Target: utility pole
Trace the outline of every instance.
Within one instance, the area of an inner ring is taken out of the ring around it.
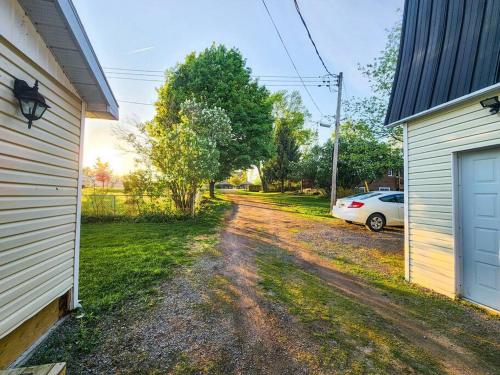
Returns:
[[[337,103],[335,122],[335,134],[333,154],[332,163],[331,198],[330,207],[330,212],[331,212],[336,202],[337,196],[337,173],[338,157],[338,153],[340,133],[340,121],[341,103],[342,93],[343,73],[341,72],[336,76],[337,80],[336,84],[338,88]]]

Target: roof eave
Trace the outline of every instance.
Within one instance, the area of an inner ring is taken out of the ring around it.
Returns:
[[[117,101],[114,96],[109,84],[106,79],[102,68],[93,49],[74,6],[71,0],[57,0],[57,3],[62,13],[75,41],[78,45],[85,59],[86,64],[96,80],[99,88],[107,102],[105,108],[97,103],[97,105],[89,101],[87,104],[88,111],[93,113],[96,118],[119,120],[119,107]],[[92,110],[92,107],[97,107],[96,110]]]
[[[51,51],[62,70],[69,80],[82,100],[86,103],[87,110],[86,117],[119,120],[119,107],[94,51],[76,10],[71,0],[17,0],[47,46]]]
[[[441,104],[426,110],[407,117],[401,119],[386,125],[388,127],[393,127],[401,125],[408,122],[416,120],[416,119],[442,110],[450,107],[455,106],[466,101],[471,100],[477,97],[488,94],[495,91],[500,90],[500,83],[495,84],[468,94],[450,101]]]

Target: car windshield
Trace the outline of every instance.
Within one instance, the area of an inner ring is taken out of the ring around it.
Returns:
[[[346,199],[354,199],[354,198],[358,200],[366,200],[366,199],[381,195],[381,193],[375,192],[370,192],[368,193],[363,193],[357,194],[343,198]]]

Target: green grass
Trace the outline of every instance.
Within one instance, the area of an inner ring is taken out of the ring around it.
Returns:
[[[434,374],[443,373],[437,362],[400,333],[388,322],[371,310],[369,306],[363,305],[329,287],[319,278],[294,264],[286,252],[278,249],[259,253],[257,260],[262,287],[269,296],[286,304],[292,314],[296,315],[308,328],[321,346],[321,355],[309,358],[317,365],[337,373],[359,374],[404,373]]]
[[[29,364],[37,364],[62,361],[67,362],[72,373],[79,373],[82,355],[90,353],[97,348],[103,337],[111,333],[102,331],[108,327],[112,329],[120,324],[120,319],[125,315],[138,314],[154,305],[157,298],[156,287],[171,276],[180,265],[190,264],[199,254],[211,252],[218,239],[217,232],[222,217],[229,204],[221,200],[215,200],[207,204],[203,211],[197,218],[165,224],[153,223],[125,223],[83,224],[81,231],[80,276],[80,297],[85,316],[81,319],[71,319],[57,330],[32,357]]]
[[[251,196],[276,205],[283,211],[292,212],[311,217],[332,218],[329,212],[329,197],[314,195],[305,195],[293,193],[264,193],[256,192],[238,191],[239,194]]]
[[[340,271],[360,278],[399,305],[408,316],[423,322],[440,334],[445,336],[472,352],[484,366],[493,372],[500,367],[500,337],[498,327],[500,317],[488,313],[462,300],[454,300],[404,281],[404,258],[402,253],[388,252],[378,249],[356,246],[333,241],[317,243],[307,241],[302,244],[327,259]],[[308,321],[325,320],[334,326],[344,319],[344,323],[357,325],[361,319],[359,310],[364,308],[341,295],[333,293],[311,274],[287,262],[283,253],[273,252],[259,255],[259,266],[264,288],[271,291],[275,297],[288,305],[293,313]],[[276,204],[283,211],[294,212],[314,218],[328,216],[328,199],[323,197],[275,193],[253,193],[243,192],[242,194],[253,196],[261,200]],[[377,330],[384,327],[384,323],[369,315],[370,319],[363,321],[363,325],[372,322]],[[435,364],[429,363],[426,371],[421,369],[418,371],[432,373],[436,369]],[[343,307],[340,311],[331,307],[334,301]],[[315,332],[320,337],[326,338],[330,333]],[[354,335],[346,334],[346,338]],[[394,345],[400,345],[398,340]],[[377,331],[380,336],[382,331]]]
[[[325,245],[319,254],[328,259],[341,271],[359,277],[403,308],[408,316],[424,322],[441,334],[446,336],[468,349],[484,362],[486,366],[492,369],[500,368],[500,337],[498,329],[491,330],[491,326],[500,324],[500,317],[488,313],[462,300],[454,300],[413,284],[404,281],[404,260],[402,254],[386,252],[371,248],[358,247],[339,243],[332,242]]]

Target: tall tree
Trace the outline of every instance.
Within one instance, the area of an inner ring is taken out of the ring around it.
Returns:
[[[346,101],[346,110],[347,116],[355,122],[362,122],[366,124],[377,137],[398,143],[402,142],[402,128],[398,127],[388,128],[384,123],[390,96],[398,58],[401,33],[401,22],[397,22],[388,33],[387,40],[385,47],[381,52],[380,56],[376,57],[371,63],[363,66],[359,65],[358,68],[369,81],[372,93],[368,97],[356,98],[351,98]]]
[[[295,91],[288,93],[285,91],[280,91],[272,95],[274,124],[273,129],[273,140],[275,155],[267,162],[263,164],[263,168],[258,167],[264,191],[267,191],[267,185],[270,179],[279,181],[281,191],[284,191],[284,183],[291,175],[294,170],[294,164],[298,162],[300,157],[300,147],[306,145],[310,140],[312,136],[312,132],[304,127],[305,121],[310,115],[304,106],[299,93]]]
[[[272,106],[267,89],[251,78],[251,70],[246,65],[246,61],[237,49],[229,49],[222,45],[213,45],[198,54],[192,53],[187,56],[184,62],[167,72],[165,84],[158,89],[158,96],[156,122],[161,123],[178,123],[178,115],[181,103],[192,98],[206,103],[208,107],[218,107],[223,109],[231,121],[231,136],[229,142],[219,145],[219,169],[217,174],[209,183],[212,196],[215,180],[221,180],[229,177],[232,170],[248,168],[252,165],[271,156],[272,148],[271,142],[272,136],[272,118],[271,114]]]

